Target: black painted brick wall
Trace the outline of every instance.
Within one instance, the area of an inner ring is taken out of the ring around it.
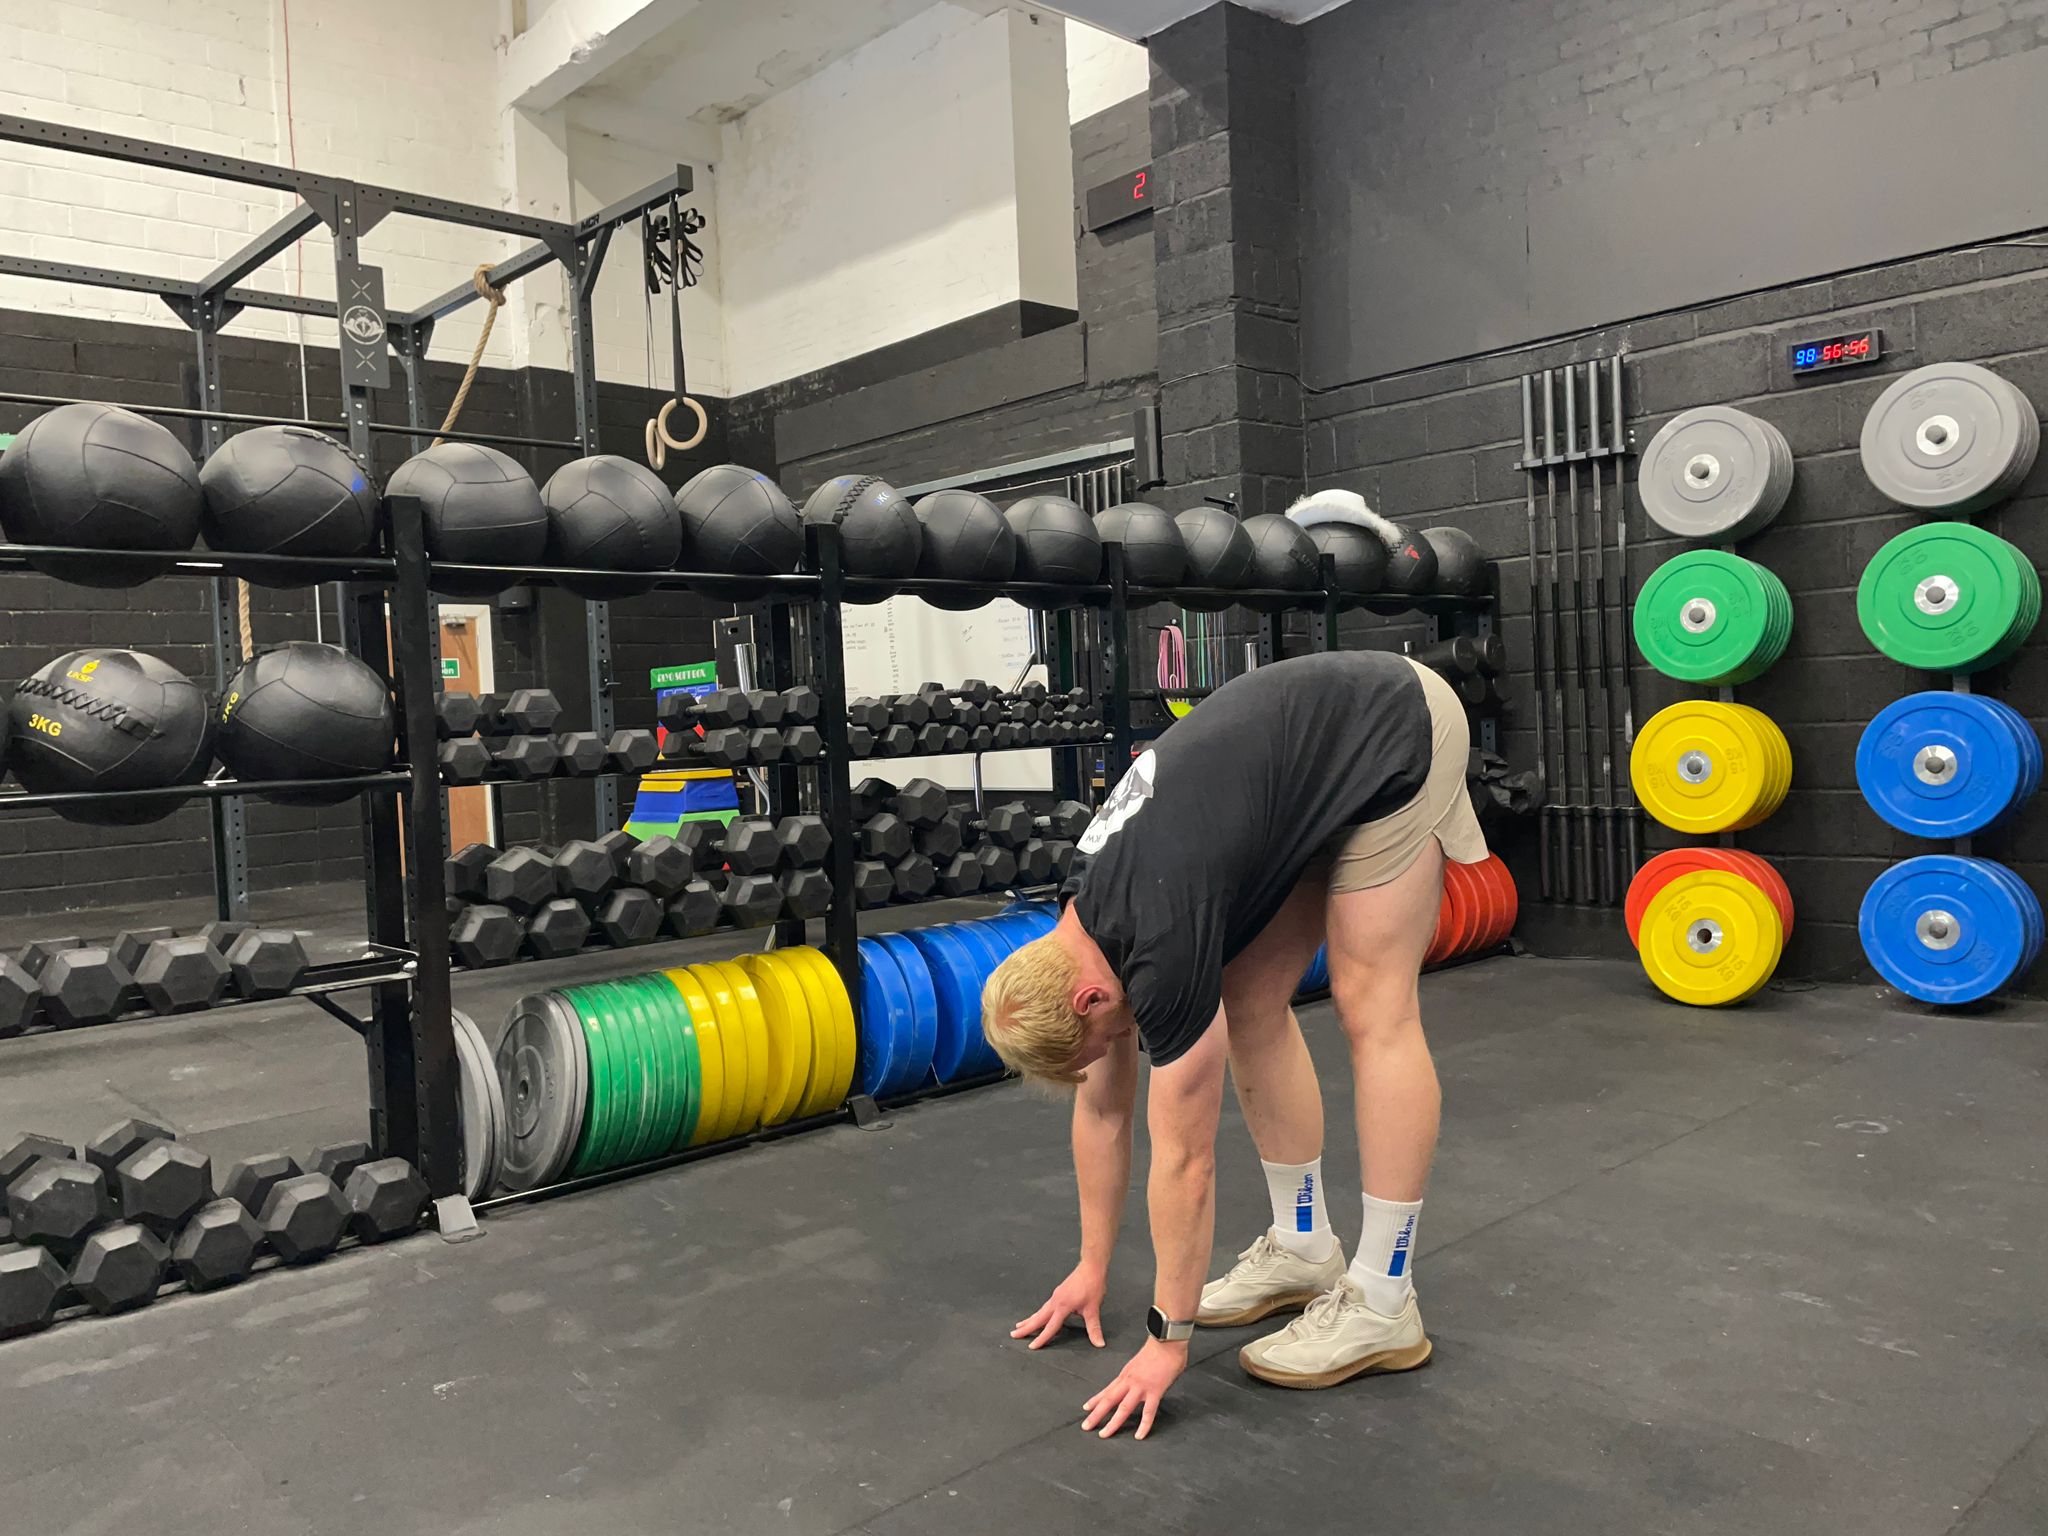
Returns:
[[[1784,727],[1795,757],[1795,786],[1781,811],[1737,841],[1780,865],[1798,901],[1798,925],[1780,973],[1789,977],[1843,977],[1866,971],[1854,926],[1858,902],[1871,880],[1892,861],[1941,847],[1894,833],[1865,806],[1855,786],[1853,754],[1863,724],[1889,700],[1945,681],[1880,658],[1856,623],[1853,589],[1864,564],[1883,541],[1917,521],[1887,504],[1864,477],[1855,446],[1866,409],[1897,373],[1936,360],[1985,361],[2048,407],[2048,269],[2048,250],[2000,246],[1923,258],[1622,326],[1581,339],[1380,380],[1309,397],[1308,484],[1354,488],[1383,513],[1420,527],[1444,521],[1468,528],[1499,563],[1505,636],[1512,664],[1503,748],[1517,767],[1535,763],[1524,476],[1512,466],[1520,454],[1520,373],[1627,349],[1629,420],[1637,450],[1681,408],[1731,402],[1780,426],[1798,459],[1794,492],[1775,524],[1740,550],[1779,573],[1795,597],[1795,627],[1787,654],[1770,673],[1736,693]],[[1887,353],[1877,366],[1793,382],[1784,361],[1790,340],[1881,325]],[[2012,702],[2039,728],[2048,721],[2048,628],[2010,662],[1976,679],[1978,688]],[[2009,505],[1979,519],[2040,562],[2048,553],[2048,455]],[[2010,827],[1977,840],[1977,852],[2006,860],[2037,889],[2048,887],[2048,811],[2037,803]],[[1630,596],[1650,570],[1683,547],[1645,521],[1629,465]],[[1637,665],[1633,671],[1638,719],[1694,690]],[[1362,617],[1351,622],[1353,637],[1395,647],[1414,633]],[[1533,841],[1507,847],[1526,894],[1534,891]],[[1688,841],[1651,825],[1652,848]]]

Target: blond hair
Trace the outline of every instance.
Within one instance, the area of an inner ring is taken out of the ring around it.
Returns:
[[[1083,1073],[1072,1065],[1082,1046],[1082,1018],[1072,1010],[1072,997],[1078,977],[1078,962],[1054,936],[1050,934],[1025,944],[1003,961],[990,976],[982,996],[983,1031],[988,1041],[1008,1067],[1030,1080],[1044,1084],[1072,1086],[1082,1081]]]

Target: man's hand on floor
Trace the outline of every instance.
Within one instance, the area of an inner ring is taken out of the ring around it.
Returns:
[[[1105,1439],[1113,1437],[1135,1411],[1142,1409],[1134,1439],[1143,1440],[1151,1431],[1159,1404],[1172,1384],[1186,1368],[1189,1356],[1189,1343],[1149,1339],[1110,1385],[1090,1398],[1084,1406],[1087,1411],[1082,1428],[1091,1431],[1106,1418],[1098,1434]]]
[[[1085,1325],[1090,1342],[1097,1348],[1105,1346],[1100,1315],[1106,1292],[1106,1269],[1083,1261],[1058,1285],[1048,1300],[1030,1316],[1015,1325],[1010,1333],[1013,1340],[1036,1334],[1029,1346],[1034,1351],[1053,1341],[1070,1319],[1078,1317]]]

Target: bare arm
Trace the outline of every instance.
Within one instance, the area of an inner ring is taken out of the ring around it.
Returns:
[[[1216,1019],[1194,1046],[1172,1064],[1152,1071],[1148,1101],[1148,1131],[1152,1151],[1148,1204],[1157,1267],[1154,1302],[1171,1320],[1192,1318],[1197,1310],[1213,1242],[1215,1148],[1227,1057],[1227,1033],[1220,1009]]]

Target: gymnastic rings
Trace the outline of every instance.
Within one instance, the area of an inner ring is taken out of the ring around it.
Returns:
[[[664,403],[657,416],[646,423],[644,439],[646,460],[652,469],[659,471],[665,467],[667,450],[685,452],[700,445],[708,434],[708,417],[702,406],[691,397],[676,397]],[[688,439],[678,440],[669,434],[667,424],[671,413],[679,405],[687,407],[696,417],[696,429]]]

